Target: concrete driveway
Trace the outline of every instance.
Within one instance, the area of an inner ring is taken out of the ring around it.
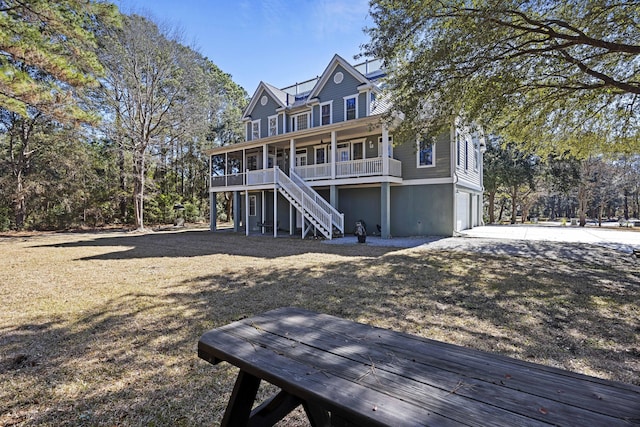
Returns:
[[[464,237],[512,240],[538,241],[592,244],[631,253],[633,248],[640,249],[640,230],[632,230],[619,227],[606,227],[588,226],[584,227],[538,224],[540,225],[494,225],[477,227],[460,233]]]

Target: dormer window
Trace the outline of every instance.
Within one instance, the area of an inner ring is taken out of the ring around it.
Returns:
[[[256,140],[260,138],[260,121],[259,119],[251,122],[252,136],[252,140]]]
[[[345,121],[352,120],[357,118],[358,102],[358,97],[359,96],[355,95],[344,97],[344,109]]]
[[[303,130],[309,128],[309,118],[310,116],[308,112],[306,112],[292,117],[292,127],[293,131],[298,131]]]
[[[320,123],[322,126],[332,124],[332,101],[331,101],[324,103],[320,104],[321,123]]]
[[[278,128],[277,124],[278,120],[277,119],[277,115],[273,115],[275,116],[269,116],[268,119],[269,128],[268,126],[269,132],[269,136],[274,136],[278,134]]]

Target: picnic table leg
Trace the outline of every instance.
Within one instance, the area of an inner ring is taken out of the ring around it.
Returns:
[[[261,379],[240,370],[237,378],[220,427],[231,427],[244,426],[248,425],[252,408],[260,383]]]
[[[327,411],[318,405],[308,402],[304,402],[303,406],[312,427],[328,427],[332,426],[328,411]]]

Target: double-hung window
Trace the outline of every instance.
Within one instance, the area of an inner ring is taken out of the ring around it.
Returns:
[[[303,130],[309,128],[309,114],[310,113],[306,112],[305,113],[299,114],[293,117],[292,118],[292,128],[294,131],[298,131]]]
[[[352,120],[357,118],[358,102],[358,95],[353,95],[351,96],[344,97],[344,121]]]
[[[260,121],[259,119],[251,122],[251,127],[252,131],[251,136],[252,134],[252,140],[256,140],[260,138]]]
[[[320,111],[321,119],[320,123],[322,126],[332,124],[332,101],[331,101],[324,103],[320,104]]]
[[[429,138],[422,138],[418,141],[417,154],[417,168],[431,167],[435,166],[435,145],[433,141]]]
[[[269,124],[268,131],[269,129],[268,135],[270,136],[274,136],[278,134],[278,119],[277,115],[273,115],[275,116],[269,116],[268,119],[268,126]]]

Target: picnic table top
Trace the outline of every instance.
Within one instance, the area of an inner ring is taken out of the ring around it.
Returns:
[[[604,380],[563,370],[362,324],[324,314],[320,314],[296,308],[281,308],[207,332],[201,338],[198,348],[199,356],[212,363],[226,361],[254,376],[265,380],[295,396],[360,425],[468,425],[475,426],[498,425],[621,425],[640,424],[640,386]]]

